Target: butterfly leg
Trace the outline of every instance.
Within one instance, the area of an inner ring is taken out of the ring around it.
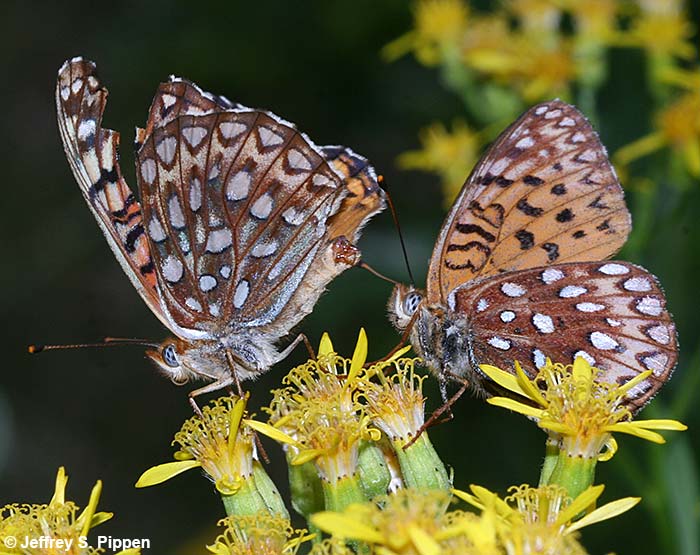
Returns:
[[[194,411],[198,416],[202,417],[202,413],[195,400],[195,397],[229,387],[234,382],[233,377],[228,377],[228,376],[190,392],[189,395],[189,401]]]
[[[287,358],[296,347],[300,343],[303,341],[308,351],[310,358],[315,359],[316,355],[314,350],[306,335],[301,333],[281,352],[280,352],[275,361],[275,364]]]
[[[426,422],[421,426],[413,438],[403,446],[404,450],[411,446],[420,436],[424,432],[430,427],[451,420],[453,417],[451,406],[463,395],[470,385],[469,381],[459,376],[449,373],[451,377],[462,384],[459,390],[451,397],[447,400],[447,394],[446,387],[447,381],[444,377],[440,376],[440,388],[444,403],[443,405],[433,412]],[[447,416],[441,420],[438,419],[447,411]]]

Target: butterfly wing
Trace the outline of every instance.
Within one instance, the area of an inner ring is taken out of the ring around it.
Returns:
[[[611,256],[622,247],[631,228],[631,219],[624,202],[623,192],[603,146],[590,124],[576,108],[558,100],[532,107],[497,139],[470,175],[443,226],[431,258],[427,283],[428,301],[445,303],[450,291],[472,279],[504,272],[568,262],[602,260]]]
[[[637,408],[643,406],[669,378],[677,360],[677,342],[675,326],[667,310],[664,294],[655,277],[642,268],[625,262],[614,261],[564,264],[515,272],[471,283],[456,289],[449,300],[457,313],[468,315],[474,364],[489,363],[510,371],[516,359],[532,377],[548,356],[554,362],[571,363],[576,356],[581,356],[604,371],[604,381],[624,384],[642,371],[651,370],[653,374],[628,393],[630,404]]]
[[[168,327],[170,323],[160,306],[156,286],[156,278],[148,243],[144,234],[143,218],[140,204],[121,175],[118,159],[119,136],[117,132],[100,127],[108,93],[97,77],[94,63],[80,58],[74,58],[63,65],[59,71],[56,92],[56,101],[59,129],[66,155],[81,191],[117,259],[132,283],[151,310]]]
[[[199,115],[181,115],[154,128],[137,154],[137,172],[145,205],[144,212],[158,279],[169,314],[185,334],[227,335],[242,327],[258,327],[279,337],[308,313],[329,280],[348,266],[329,263],[306,274],[321,259],[328,258],[336,230],[329,225],[332,217],[339,214],[351,192],[343,176],[312,141],[288,123],[271,114],[242,107]],[[355,239],[362,223],[382,207],[375,203],[372,210],[362,210],[354,225],[338,228]],[[309,299],[289,304],[303,282]],[[303,304],[304,310],[280,316],[289,307]]]

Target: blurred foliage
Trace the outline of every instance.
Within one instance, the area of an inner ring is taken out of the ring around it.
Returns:
[[[111,93],[104,124],[122,132],[122,166],[134,186],[133,155],[129,147],[133,125],[142,125],[156,85],[172,72],[245,104],[269,109],[296,123],[319,144],[347,144],[369,158],[386,180],[398,209],[416,275],[422,275],[444,214],[434,176],[398,170],[393,162],[399,153],[418,150],[418,129],[425,128],[423,143],[437,145],[400,158],[408,165],[436,172],[456,191],[483,147],[532,102],[557,95],[576,104],[594,121],[622,176],[636,227],[622,257],[643,264],[662,279],[679,331],[682,348],[677,374],[642,416],[680,418],[691,427],[664,448],[622,441],[619,455],[599,473],[611,498],[641,494],[645,500],[614,527],[594,527],[585,537],[590,552],[697,554],[699,505],[697,496],[700,413],[694,408],[700,383],[700,319],[697,278],[700,273],[700,189],[697,177],[697,29],[700,5],[669,1],[449,2],[408,4],[404,0],[205,2],[160,1],[146,2],[7,3],[2,40],[4,146],[0,153],[4,171],[3,214],[3,370],[0,382],[0,506],[15,499],[43,503],[57,467],[66,465],[74,475],[104,479],[103,503],[117,514],[110,526],[112,536],[152,538],[154,553],[192,553],[212,537],[223,508],[194,472],[160,489],[136,490],[132,487],[141,470],[170,455],[165,441],[191,413],[185,393],[157,375],[137,349],[84,350],[28,357],[26,343],[92,341],[106,335],[161,338],[165,331],[145,308],[114,259],[78,191],[61,149],[52,101],[56,72],[64,60],[79,54],[95,60]],[[431,438],[444,460],[466,477],[502,493],[509,484],[536,480],[543,436],[519,418],[466,397],[455,408],[455,420],[431,431]],[[390,286],[361,271],[350,271],[337,278],[300,328],[316,342],[322,330],[329,330],[340,352],[350,351],[360,325],[373,337],[371,359],[384,355],[399,340],[383,314]],[[370,223],[360,243],[366,261],[394,278],[405,273],[392,220],[385,214]],[[266,404],[284,372],[306,357],[301,349],[290,362],[251,385],[253,407]],[[287,482],[283,456],[271,446],[269,473],[280,488]],[[88,498],[92,482],[75,479],[76,498]],[[426,382],[430,408],[439,404],[436,384]],[[418,25],[422,6],[438,13]]]

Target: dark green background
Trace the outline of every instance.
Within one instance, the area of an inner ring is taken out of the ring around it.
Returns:
[[[87,350],[28,356],[25,345],[34,341],[63,343],[97,340],[106,335],[160,339],[166,334],[123,275],[77,189],[62,150],[56,126],[53,95],[56,72],[65,59],[78,55],[94,60],[110,94],[104,125],[123,132],[122,168],[133,188],[132,127],[143,124],[155,87],[171,73],[194,80],[205,89],[250,106],[266,108],[295,123],[319,144],[345,144],[368,157],[385,177],[401,216],[415,275],[422,276],[444,214],[437,177],[398,170],[393,162],[398,153],[417,147],[417,130],[435,120],[449,121],[463,112],[458,100],[441,87],[435,73],[407,58],[391,65],[380,61],[379,49],[411,26],[409,4],[398,1],[316,2],[197,2],[9,3],[4,6],[2,105],[3,109],[2,282],[3,360],[0,379],[0,503],[49,501],[57,467],[64,464],[70,477],[68,496],[84,506],[96,478],[105,482],[101,509],[115,511],[115,519],[97,530],[104,535],[151,538],[154,553],[194,553],[182,546],[210,544],[223,509],[212,485],[194,471],[154,488],[136,491],[132,486],[143,469],[171,459],[171,436],[191,413],[184,388],[177,388],[157,374],[138,348]],[[545,435],[524,419],[465,396],[455,410],[455,420],[430,432],[445,462],[454,467],[456,487],[477,483],[503,493],[508,485],[537,481]],[[634,260],[661,277],[679,328],[682,348],[675,384],[690,384],[687,373],[700,371],[697,357],[691,362],[698,343],[698,304],[700,187],[697,182],[684,193],[663,182],[649,241]],[[391,286],[360,270],[351,270],[336,279],[301,328],[316,344],[323,329],[330,332],[339,351],[350,355],[360,325],[368,330],[371,358],[382,356],[398,339],[385,318],[385,305]],[[651,106],[642,88],[644,61],[639,53],[614,51],[611,60],[613,77],[600,98],[601,136],[613,150],[647,131],[645,113]],[[584,542],[591,552],[661,553],[658,524],[642,506],[614,522],[585,530]],[[407,279],[397,238],[387,213],[373,220],[360,242],[366,261],[390,276]],[[609,484],[603,500],[644,493],[648,484],[625,480],[622,458],[600,466],[597,482]],[[304,358],[302,350],[251,386],[254,407],[266,403],[284,371]],[[646,447],[641,440],[620,438],[620,451],[644,465],[649,452],[658,454],[664,447]],[[268,469],[276,483],[286,491],[286,475],[276,445],[267,444],[274,463]],[[698,411],[689,412],[687,436],[698,453]],[[660,405],[673,398],[681,386],[671,383],[659,396]],[[438,395],[431,381],[429,407],[437,403]]]

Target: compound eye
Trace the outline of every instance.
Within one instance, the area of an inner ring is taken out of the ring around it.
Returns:
[[[168,344],[163,348],[162,353],[162,357],[166,364],[171,367],[176,368],[180,366],[180,365],[175,347],[173,344]]]
[[[407,314],[413,315],[417,309],[422,299],[421,295],[415,292],[410,292],[407,296],[404,302],[404,308]]]

